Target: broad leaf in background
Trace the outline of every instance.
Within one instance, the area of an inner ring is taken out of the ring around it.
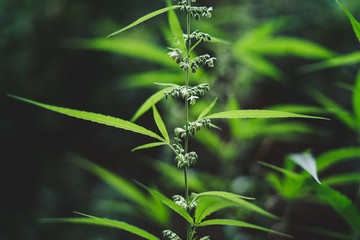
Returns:
[[[133,116],[130,121],[132,122],[136,121],[136,120],[150,109],[151,109],[153,105],[154,105],[164,98],[165,97],[164,92],[173,88],[174,87],[170,87],[168,88],[162,89],[155,93],[146,100],[140,107]]]
[[[47,223],[56,222],[78,223],[83,224],[87,224],[96,225],[119,229],[124,230],[144,238],[150,240],[160,240],[157,237],[142,229],[135,226],[129,224],[125,222],[103,218],[101,218],[89,215],[76,212],[74,212],[80,215],[87,217],[85,218],[74,218],[44,219],[40,221]]]
[[[338,0],[336,0],[337,3],[342,9],[346,14],[350,21],[352,25],[354,31],[359,42],[360,42],[360,24],[346,8],[341,4],[340,3]]]
[[[291,154],[288,156],[290,160],[291,160],[294,162],[306,171],[320,184],[321,184],[317,174],[317,170],[316,161],[312,154],[306,152],[304,153],[297,153]]]
[[[79,49],[87,49],[103,51],[119,54],[139,59],[158,64],[165,67],[173,69],[178,69],[178,67],[168,56],[164,49],[147,41],[137,38],[121,37],[123,38],[111,39],[105,39],[101,38],[95,39],[81,39],[77,38],[69,39],[64,43],[67,47]]]
[[[120,33],[141,23],[154,17],[161,14],[174,9],[182,7],[179,5],[173,5],[175,6],[170,6],[153,12],[146,15],[145,15],[134,22],[123,28],[115,32],[108,35],[107,37],[110,37]]]
[[[321,119],[325,120],[326,118],[311,116],[292,113],[278,111],[266,110],[232,110],[234,111],[229,111],[217,113],[206,116],[206,118],[306,118]]]
[[[166,141],[155,133],[140,126],[131,122],[117,118],[105,115],[89,112],[60,107],[49,105],[34,101],[19,97],[12,95],[8,95],[11,97],[22,101],[27,102],[46,109],[59,113],[73,117],[94,122],[97,123],[106,125],[130,131],[148,136],[164,142]]]
[[[266,228],[262,227],[252,224],[241,221],[226,219],[211,219],[213,220],[208,220],[201,223],[199,226],[203,226],[222,225],[233,226],[249,228],[255,229],[263,231],[280,235],[285,237],[292,238],[292,236]]]

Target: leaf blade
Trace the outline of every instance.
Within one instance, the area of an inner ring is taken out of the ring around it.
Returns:
[[[217,98],[215,98],[215,100],[207,107],[202,111],[198,117],[198,121],[199,120],[206,116],[206,115],[213,107],[216,103],[217,102]]]
[[[153,106],[153,114],[155,122],[158,128],[162,135],[169,144],[170,142],[170,140],[169,135],[166,129],[166,127],[160,115],[155,106],[154,104]]]
[[[8,96],[18,100],[26,102],[49,110],[69,116],[105,125],[114,127],[144,135],[154,138],[161,141],[166,141],[158,135],[157,134],[138,125],[128,121],[113,117],[96,113],[89,112],[77,110],[61,107],[45,104],[20,97],[13,95],[8,95]]]
[[[158,10],[145,15],[142,17],[138,19],[132,23],[121,29],[108,35],[107,38],[111,37],[120,33],[137,25],[154,17],[161,14],[173,9],[179,8],[182,6],[178,5],[173,5],[175,6],[171,6],[164,8]]]
[[[288,157],[294,162],[310,174],[315,180],[317,182],[320,184],[321,184],[317,174],[317,168],[315,159],[312,155],[312,154],[306,152],[304,153],[294,153],[289,155]]]
[[[167,145],[167,143],[163,142],[155,142],[153,143],[145,144],[132,149],[131,151],[133,152],[139,150],[144,149],[151,148],[164,145]]]
[[[342,9],[345,13],[349,19],[351,23],[355,34],[359,42],[360,42],[360,24],[354,17],[347,8],[346,8],[341,4],[340,3],[338,0],[336,0],[337,3]]]

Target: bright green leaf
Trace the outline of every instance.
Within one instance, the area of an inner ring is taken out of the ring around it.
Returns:
[[[355,182],[360,183],[360,173],[345,173],[343,174],[333,175],[329,177],[323,179],[322,182],[327,185],[346,185],[346,184]]]
[[[208,220],[201,223],[199,226],[203,227],[203,226],[222,225],[233,226],[250,228],[259,230],[276,234],[280,235],[285,237],[292,238],[292,236],[279,232],[263,227],[248,223],[241,221],[226,219],[211,219],[213,220]]]
[[[187,49],[185,41],[183,36],[183,32],[179,21],[174,10],[170,10],[168,13],[168,19],[171,31],[174,37],[176,42],[175,47],[178,47],[182,52],[184,55],[187,51]],[[167,2],[169,6],[171,4],[169,0]]]
[[[264,162],[259,161],[259,163],[265,166],[273,169],[282,173],[290,178],[295,179],[293,180],[301,181],[302,179],[301,175],[298,174],[283,168],[278,167],[272,164],[271,164]]]
[[[143,22],[156,16],[166,12],[173,9],[179,8],[182,6],[178,5],[173,5],[175,6],[170,6],[153,12],[146,15],[140,18],[134,22],[127,26],[115,32],[108,35],[107,38],[113,36],[122,32],[139,24]]]
[[[40,221],[48,223],[55,222],[75,223],[84,224],[88,224],[102,226],[124,230],[144,238],[150,240],[160,240],[157,237],[142,229],[124,222],[102,218],[97,217],[80,213],[76,213],[86,217],[87,218],[76,218],[44,219]]]
[[[312,154],[306,152],[304,153],[298,153],[290,154],[288,157],[294,162],[306,171],[320,184],[321,184],[317,174],[317,170],[315,158],[312,155]]]
[[[299,118],[307,118],[320,119],[324,119],[326,118],[311,116],[298,114],[285,112],[268,110],[232,110],[234,111],[229,111],[212,114],[206,117],[209,118],[294,118],[292,117]]]
[[[319,172],[324,170],[333,165],[339,162],[345,161],[350,159],[359,158],[360,158],[360,148],[351,147],[349,148],[343,148],[329,151],[324,153],[317,157],[317,167]]]
[[[360,24],[346,8],[341,4],[340,4],[338,0],[336,0],[337,4],[341,7],[346,14],[350,21],[352,25],[354,31],[357,37],[359,42],[360,42]]]
[[[158,128],[162,135],[169,144],[170,142],[170,141],[168,133],[166,129],[166,127],[163,121],[154,104],[152,108],[153,108],[153,114],[155,122]]]
[[[300,114],[321,114],[326,113],[326,110],[322,108],[318,107],[305,105],[293,104],[287,104],[283,105],[277,105],[269,107],[268,110],[280,111],[289,112]]]
[[[132,148],[132,152],[143,149],[146,149],[155,147],[165,145],[167,145],[167,143],[163,142],[155,142],[153,143],[145,144],[137,147],[133,149]]]
[[[148,136],[156,139],[162,141],[166,141],[155,133],[131,122],[117,118],[100,114],[71,109],[67,108],[49,105],[30,100],[12,95],[8,95],[11,97],[22,101],[27,102],[46,109],[66,115],[77,118],[90,121],[97,123],[122,129],[130,131]]]
[[[356,120],[356,122],[355,124],[358,130],[360,131],[360,68],[358,72],[353,91],[354,91],[353,96],[353,109]]]
[[[174,87],[170,87],[168,88],[162,89],[154,94],[145,101],[140,107],[131,119],[131,122],[137,121],[136,120],[150,109],[151,109],[153,105],[157,103],[165,97],[164,92],[173,88]]]
[[[154,82],[158,83],[157,85],[170,82],[171,80],[171,84],[177,85],[179,84],[183,84],[184,80],[184,75],[182,74],[172,72],[168,71],[157,70],[155,71],[151,71],[138,73],[126,76],[119,79],[117,83],[117,87],[120,89],[134,88],[145,87],[155,87]],[[171,86],[169,85],[162,85],[165,86]]]
[[[216,97],[215,99],[209,106],[204,109],[198,117],[198,121],[199,120],[206,116],[206,115],[213,107],[216,103],[217,99]]]

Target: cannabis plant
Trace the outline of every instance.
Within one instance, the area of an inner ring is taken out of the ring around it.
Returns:
[[[191,29],[191,21],[198,21],[203,18],[210,18],[213,13],[213,7],[194,6],[196,0],[181,0],[174,6],[168,0],[168,7],[155,11],[140,18],[131,24],[109,35],[109,37],[119,34],[147,20],[168,11],[168,19],[173,38],[173,43],[169,48],[168,57],[178,64],[179,70],[183,72],[183,84],[179,85],[170,81],[160,85],[164,87],[156,97],[152,96],[144,103],[136,116],[137,118],[152,108],[153,117],[160,134],[156,133],[130,121],[95,113],[82,111],[50,105],[12,95],[13,98],[53,111],[73,117],[98,123],[144,135],[154,140],[133,150],[139,150],[163,146],[168,147],[172,152],[176,165],[183,173],[183,180],[185,184],[184,192],[176,195],[171,199],[159,192],[140,183],[137,183],[154,197],[183,218],[186,223],[186,229],[180,233],[176,233],[170,230],[163,230],[162,239],[173,240],[179,240],[183,238],[189,240],[209,240],[211,236],[203,236],[198,234],[198,229],[206,226],[223,225],[252,228],[286,236],[288,235],[263,227],[235,219],[208,219],[209,215],[222,209],[230,207],[235,207],[244,209],[272,219],[278,219],[277,217],[252,203],[253,198],[222,191],[190,192],[189,185],[188,170],[199,161],[204,161],[190,144],[189,139],[195,135],[203,128],[217,128],[213,121],[219,119],[262,118],[320,118],[306,115],[270,110],[234,110],[210,113],[216,103],[216,97],[209,106],[205,107],[195,119],[190,119],[189,109],[198,102],[204,95],[210,91],[210,84],[205,82],[194,86],[192,80],[195,73],[201,71],[201,68],[213,68],[217,59],[209,54],[195,55],[195,49],[203,42],[213,42],[215,38],[207,33]],[[160,238],[142,229],[124,222],[97,217],[82,213],[76,213],[82,216],[78,218],[54,219],[48,219],[47,221],[67,222],[91,224],[117,228],[130,232],[146,239],[154,240]],[[173,130],[173,139],[171,139],[166,126],[156,107],[156,103],[165,98],[174,98],[182,102],[184,106],[184,122]],[[185,32],[174,11],[179,9],[186,17]],[[95,165],[93,169],[99,169]]]

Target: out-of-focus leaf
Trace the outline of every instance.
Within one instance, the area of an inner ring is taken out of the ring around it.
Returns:
[[[162,66],[174,69],[178,69],[177,64],[168,57],[167,53],[163,48],[153,44],[148,41],[143,40],[139,39],[124,37],[125,38],[109,39],[82,39],[76,38],[72,39],[68,39],[65,44],[68,47],[79,49],[89,49],[109,52],[123,55],[139,59],[158,64]]]
[[[311,184],[312,188],[315,190],[318,197],[327,203],[345,220],[355,233],[360,234],[360,215],[358,210],[354,204],[344,195],[335,190],[328,187],[324,185],[317,185]]]
[[[153,82],[160,83],[161,83],[184,84],[184,75],[180,73],[178,73],[167,71],[150,71],[148,72],[144,72],[126,76],[120,79],[117,83],[117,87],[120,89],[134,88],[145,87],[156,87],[155,83]]]
[[[43,108],[59,113],[73,117],[93,122],[126,130],[145,135],[156,139],[162,141],[166,141],[159,136],[155,133],[140,126],[131,122],[117,118],[100,114],[71,109],[67,108],[49,105],[30,100],[12,95],[8,95],[11,97]]]
[[[162,89],[155,93],[146,100],[140,107],[136,112],[132,118],[131,117],[131,122],[137,121],[136,120],[150,109],[151,109],[153,105],[154,105],[164,98],[165,97],[164,92],[173,88],[174,87],[170,87],[168,88]]]
[[[276,234],[280,235],[285,237],[292,238],[290,235],[276,231],[263,227],[248,223],[241,221],[226,219],[211,219],[213,220],[208,220],[201,223],[200,224],[199,226],[203,226],[222,225],[233,226],[250,228],[259,230]]]
[[[345,55],[337,56],[324,61],[312,64],[307,65],[300,68],[298,69],[302,72],[305,73],[319,70],[323,69],[336,67],[348,65],[356,64],[360,62],[360,52],[358,51]]]
[[[145,15],[127,26],[119,30],[108,35],[107,37],[110,37],[120,33],[141,23],[154,17],[161,14],[174,9],[182,7],[179,5],[175,5],[173,6],[169,6],[165,8],[163,8],[153,12],[146,15]]]
[[[332,51],[325,48],[317,44],[310,41],[297,38],[287,37],[274,37],[263,42],[257,45],[253,50],[260,53],[265,55],[276,56],[288,56],[292,55],[304,58],[315,59],[319,59],[332,57],[335,55]]]
[[[216,97],[215,99],[209,106],[204,109],[198,117],[198,120],[202,119],[213,107],[216,103],[217,99]]]
[[[346,240],[354,240],[353,236],[349,235],[350,234],[345,234],[329,230],[330,229],[324,229],[316,227],[308,226],[301,226],[297,228],[303,231],[305,231],[318,234],[321,235],[326,236],[337,239]]]
[[[289,154],[289,159],[290,159],[306,171],[320,184],[321,184],[317,174],[317,170],[316,161],[312,154],[306,152],[304,153],[299,153]]]
[[[85,218],[72,218],[46,219],[42,219],[41,222],[51,223],[52,222],[60,222],[71,223],[86,224],[102,226],[124,230],[144,238],[150,240],[159,240],[159,238],[158,238],[146,231],[142,229],[124,222],[102,218],[97,217],[80,213],[76,213],[83,216],[85,216]]]
[[[133,149],[132,148],[132,152],[143,149],[151,148],[164,145],[167,145],[167,143],[163,142],[155,142],[153,143],[145,144],[137,147]]]
[[[360,24],[346,8],[341,4],[340,3],[338,0],[336,0],[337,3],[342,9],[346,14],[350,21],[352,25],[354,31],[359,42],[360,42]]]
[[[354,129],[355,125],[354,119],[351,113],[350,113],[341,106],[320,92],[314,89],[312,89],[308,91],[310,92],[312,97],[319,103],[325,107],[327,111],[333,114],[346,125],[352,129]]]
[[[142,205],[146,205],[147,201],[147,197],[132,183],[117,175],[108,170],[97,165],[79,156],[73,154],[69,154],[69,160],[74,164],[81,168],[90,172],[96,175],[110,186],[116,191],[123,196],[128,199],[132,201]]]
[[[317,157],[317,167],[319,172],[324,170],[337,163],[340,162],[355,158],[360,158],[360,148],[352,147],[348,148],[343,148],[329,151],[324,153]]]
[[[347,173],[343,174],[333,175],[329,177],[323,179],[322,182],[327,185],[342,185],[354,182],[360,183],[360,173]]]
[[[305,115],[292,113],[278,111],[266,110],[232,110],[234,111],[229,111],[217,113],[206,116],[208,118],[294,118],[306,118],[321,119],[325,120],[326,118]]]
[[[183,32],[180,23],[174,10],[170,10],[168,13],[168,19],[170,27],[172,33],[175,38],[176,44],[177,42],[176,47],[178,47],[182,52],[184,55],[187,51],[187,49],[185,41],[183,36]],[[169,0],[167,0],[167,4],[170,5],[171,5],[171,1]]]
[[[356,128],[360,130],[360,68],[358,72],[353,91],[353,109],[356,120],[356,124],[355,122]]]
[[[208,192],[203,192],[196,195],[194,199],[201,198],[199,197],[206,196],[215,196],[220,197],[231,200],[236,201],[240,198],[241,199],[251,200],[255,200],[255,198],[249,197],[244,196],[228,192],[220,191],[206,191]]]
[[[281,168],[272,164],[270,164],[265,162],[261,162],[261,160],[259,163],[265,166],[273,169],[282,173],[290,178],[295,179],[293,180],[301,181],[303,180],[302,176],[298,174],[283,168]]]
[[[153,114],[155,122],[158,128],[165,140],[169,143],[170,143],[170,139],[168,133],[166,129],[166,127],[161,117],[154,104],[152,108],[153,108]]]

